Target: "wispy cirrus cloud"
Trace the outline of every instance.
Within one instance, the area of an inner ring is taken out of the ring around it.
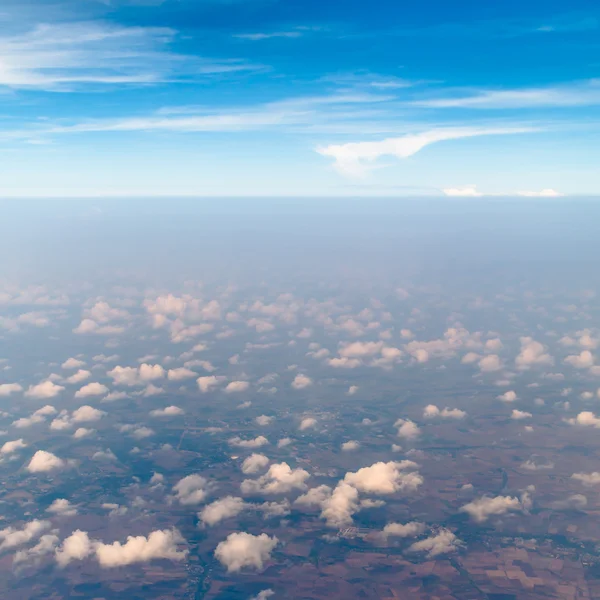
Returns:
[[[131,27],[112,24],[102,21],[87,21],[52,24],[39,24],[23,32],[0,36],[0,87],[35,90],[54,91],[80,90],[84,85],[86,90],[93,86],[136,84],[149,84],[259,68],[243,60],[227,59],[211,59],[181,55],[171,51],[170,46],[177,36],[176,30],[163,27]]]
[[[232,36],[235,38],[244,40],[255,41],[259,41],[268,39],[279,38],[298,38],[302,36],[302,32],[298,31],[277,31],[275,32],[264,32],[250,33],[236,34]]]

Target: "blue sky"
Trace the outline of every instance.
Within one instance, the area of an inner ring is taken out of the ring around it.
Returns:
[[[4,196],[237,195],[367,196],[372,195],[519,195],[525,197],[599,194],[600,8],[592,1],[480,1],[432,2],[273,0],[93,0],[49,1],[5,0],[0,10],[0,194]]]

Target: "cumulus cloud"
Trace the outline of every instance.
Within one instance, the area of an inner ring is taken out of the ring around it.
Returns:
[[[86,380],[91,376],[91,371],[85,370],[80,368],[76,373],[66,378],[65,382],[71,384],[76,384]]]
[[[171,381],[180,381],[191,378],[196,377],[197,373],[189,369],[184,367],[179,367],[181,368],[169,369],[167,373],[167,378]]]
[[[415,522],[410,522],[405,524],[397,523],[389,523],[384,527],[383,532],[384,536],[389,536],[405,538],[410,537],[415,537],[422,534],[425,530],[425,526],[423,523]]]
[[[228,442],[232,446],[244,448],[257,448],[269,444],[268,439],[264,436],[260,435],[253,439],[248,440],[244,440],[237,436],[229,439]]]
[[[312,385],[312,380],[308,376],[301,374],[297,374],[291,384],[294,389],[298,390],[303,389]]]
[[[42,556],[53,553],[59,541],[58,535],[53,534],[45,534],[40,537],[39,542],[30,548],[20,550],[15,553],[13,560],[14,565],[24,562],[34,561]]]
[[[46,399],[58,396],[65,388],[49,380],[47,380],[35,385],[29,386],[28,390],[24,394],[25,396],[36,399]]]
[[[199,519],[206,525],[212,526],[228,518],[234,517],[244,511],[247,505],[243,499],[238,497],[228,496],[213,502],[205,507],[198,515]]]
[[[23,389],[21,385],[16,383],[9,383],[7,384],[0,384],[0,397],[7,397],[14,393],[21,392]]]
[[[127,541],[122,545],[118,540],[111,544],[95,543],[95,554],[100,566],[106,568],[124,566],[136,563],[148,562],[155,559],[164,559],[178,561],[184,560],[188,553],[187,549],[177,549],[185,540],[177,529],[159,530],[153,531],[147,536],[128,536]]]
[[[225,388],[225,393],[235,393],[242,392],[246,391],[249,387],[249,382],[245,381],[231,381]]]
[[[26,417],[15,420],[12,425],[17,428],[25,428],[29,427],[34,424],[41,423],[45,421],[47,416],[54,415],[57,411],[53,406],[49,405],[45,405],[45,406],[35,411],[30,417]]]
[[[204,477],[196,474],[192,474],[181,479],[173,488],[176,499],[183,505],[193,505],[198,504],[206,499],[208,482]]]
[[[243,461],[241,469],[244,474],[251,474],[256,473],[265,468],[269,463],[269,458],[262,454],[257,453],[253,453]]]
[[[12,454],[21,449],[27,447],[27,445],[22,438],[19,439],[5,442],[0,449],[0,455],[4,456]]]
[[[67,429],[78,423],[93,422],[100,420],[106,413],[86,404],[73,411],[70,416],[67,411],[62,411],[58,417],[52,421],[50,428],[53,430],[60,430]]]
[[[452,532],[443,528],[440,532],[435,535],[420,541],[413,543],[407,551],[416,553],[419,552],[426,552],[428,557],[430,558],[456,551],[460,542]]]
[[[359,442],[354,440],[350,440],[341,444],[341,447],[342,451],[352,451],[356,450],[361,447]]]
[[[596,428],[600,428],[600,418],[596,416],[593,412],[589,411],[582,411],[574,418],[568,419],[567,422],[572,425],[587,426]]]
[[[106,374],[112,378],[115,385],[130,386],[145,385],[151,382],[165,377],[165,371],[162,366],[157,364],[153,365],[143,363],[138,367],[128,367],[116,366]]]
[[[302,431],[315,427],[317,423],[316,419],[312,417],[305,417],[307,418],[303,418],[299,426],[299,430]]]
[[[414,462],[406,460],[398,462],[378,462],[368,467],[362,468],[355,472],[347,472],[343,480],[362,492],[381,494],[389,494],[401,491],[404,492],[416,490],[423,482],[422,476],[414,470],[418,467]]]
[[[196,379],[198,387],[201,392],[206,393],[210,391],[219,384],[223,378],[212,375],[213,376],[203,376]]]
[[[97,430],[88,428],[83,427],[79,427],[81,428],[77,428],[73,434],[73,438],[78,439],[82,439],[89,436],[93,435],[96,431]]]
[[[447,407],[441,410],[435,405],[430,404],[425,407],[423,415],[426,418],[434,418],[438,417],[450,419],[461,419],[466,417],[467,413],[457,408],[451,409]]]
[[[269,588],[259,592],[256,596],[251,597],[249,600],[266,600],[271,597],[274,596],[275,592],[271,589]]]
[[[50,472],[64,468],[69,465],[66,461],[51,453],[43,450],[38,450],[34,455],[27,466],[27,470],[32,473]]]
[[[76,358],[72,357],[62,363],[61,367],[64,369],[75,369],[81,367],[85,365],[85,362]]]
[[[75,398],[83,398],[95,396],[99,396],[108,393],[109,389],[108,387],[98,382],[94,382],[86,385],[79,389],[75,394]]]
[[[518,511],[522,509],[521,501],[517,497],[503,496],[490,497],[484,496],[462,506],[460,511],[468,513],[475,522],[480,523],[484,522],[491,516],[496,516],[503,515],[512,511]]]
[[[86,531],[76,530],[71,535],[64,539],[60,547],[56,549],[55,556],[57,562],[60,567],[65,567],[71,562],[75,560],[82,560],[88,557],[93,551],[93,545]]]
[[[256,423],[261,426],[267,426],[271,424],[275,419],[274,417],[265,415],[261,415],[257,417],[256,416],[255,421]]]
[[[328,498],[323,501],[322,505],[321,518],[325,519],[328,527],[338,528],[352,523],[352,517],[359,507],[358,502],[359,494],[357,488],[341,480]]]
[[[172,405],[161,409],[152,410],[150,413],[151,416],[156,417],[167,417],[183,415],[185,411],[177,406]]]
[[[45,531],[50,528],[50,522],[36,519],[25,524],[21,529],[11,526],[0,530],[0,552],[23,545],[40,536]]]
[[[77,512],[77,508],[70,503],[68,499],[55,499],[51,504],[46,510],[46,511],[56,515],[65,516],[74,516]]]
[[[478,366],[481,372],[485,373],[498,371],[502,369],[503,365],[502,361],[498,355],[494,354],[491,354],[486,356],[479,360]]]
[[[395,422],[394,426],[398,428],[397,435],[402,438],[409,440],[416,439],[420,434],[420,429],[412,420],[399,419]]]
[[[517,400],[518,398],[516,394],[513,390],[510,390],[498,396],[497,395],[497,399],[505,402],[513,402]]]
[[[521,370],[525,370],[533,366],[548,366],[553,364],[554,362],[553,358],[548,354],[544,345],[530,337],[520,337],[521,349],[515,360],[516,367]]]
[[[322,506],[327,499],[331,498],[332,490],[328,485],[321,485],[314,488],[309,489],[306,493],[300,496],[295,500],[294,504],[305,506]]]
[[[299,468],[292,469],[287,463],[284,462],[271,465],[266,473],[262,476],[255,480],[245,479],[241,485],[241,489],[244,494],[281,494],[289,492],[293,490],[302,490],[306,489],[306,485],[305,481],[310,477],[309,473],[303,469]]]
[[[578,355],[570,355],[565,358],[564,362],[578,369],[591,368],[594,364],[594,357],[592,353],[588,350],[584,350]]]
[[[270,560],[272,551],[277,545],[279,541],[276,537],[270,537],[264,533],[257,536],[244,532],[232,533],[223,541],[218,544],[215,553],[216,558],[226,567],[228,572],[236,572],[241,570],[246,567],[258,569],[262,569],[266,561]]]
[[[515,409],[513,409],[511,414],[511,418],[515,420],[520,420],[530,418],[533,416],[532,413]]]
[[[600,483],[600,472],[594,472],[590,473],[575,473],[570,477],[573,479],[579,481],[584,485],[589,487],[599,485]]]

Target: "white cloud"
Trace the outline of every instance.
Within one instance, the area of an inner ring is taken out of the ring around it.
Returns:
[[[106,413],[91,406],[87,405],[83,405],[72,412],[70,416],[66,410],[61,412],[60,416],[53,420],[50,426],[50,429],[59,431],[70,428],[76,423],[93,422],[100,420]]]
[[[428,557],[430,558],[456,551],[459,541],[451,531],[444,529],[433,536],[414,543],[408,549],[409,552],[426,552]]]
[[[578,355],[570,355],[565,358],[564,362],[578,369],[582,369],[592,367],[594,364],[594,357],[592,353],[588,350],[584,350]]]
[[[106,461],[116,461],[117,459],[116,455],[109,449],[102,451],[98,451],[93,454],[92,457],[93,460]]]
[[[399,537],[403,538],[410,537],[415,537],[422,534],[425,530],[425,526],[423,523],[415,522],[410,522],[405,524],[397,523],[390,523],[385,526],[382,533],[387,536]]]
[[[73,369],[81,367],[85,365],[85,362],[76,358],[71,357],[62,363],[61,367],[64,369]]]
[[[544,345],[530,337],[520,337],[521,349],[515,360],[516,367],[524,371],[534,365],[547,366],[552,365],[554,362],[553,358],[546,352],[546,348]]]
[[[63,516],[74,516],[77,512],[77,508],[70,503],[68,499],[55,499],[52,503],[45,511],[58,515]]]
[[[523,508],[521,502],[517,497],[503,496],[497,496],[495,497],[481,497],[461,507],[460,511],[468,513],[474,521],[479,523],[484,522],[491,516],[496,516],[503,515],[511,511],[519,511]]]
[[[94,429],[87,428],[83,427],[79,427],[81,428],[77,428],[73,434],[73,438],[77,439],[81,439],[92,436],[97,431]]]
[[[341,447],[342,451],[352,451],[356,450],[361,447],[359,442],[354,440],[350,440],[341,444]]]
[[[596,416],[593,412],[589,411],[582,411],[574,418],[568,419],[568,423],[572,425],[587,426],[596,428],[600,428],[600,418]]]
[[[308,376],[301,374],[297,374],[291,384],[294,389],[303,389],[313,384],[312,380]]]
[[[481,372],[495,372],[502,369],[503,365],[499,355],[492,354],[482,358],[478,363],[478,366]]]
[[[362,468],[355,472],[347,472],[343,481],[363,492],[379,494],[390,494],[398,492],[415,491],[423,482],[423,478],[418,472],[414,472],[417,466],[414,462],[406,460],[398,462],[378,462],[368,467]]]
[[[428,145],[436,142],[488,135],[502,135],[532,132],[534,129],[521,127],[488,128],[466,127],[457,127],[453,128],[442,128],[414,134],[408,134],[401,137],[389,138],[379,141],[357,142],[319,147],[315,150],[320,154],[334,159],[334,165],[338,171],[345,175],[361,177],[374,167],[377,160],[384,156],[391,156],[401,159],[409,157],[418,152]]]
[[[88,557],[93,551],[93,545],[87,533],[80,530],[76,530],[71,535],[64,539],[60,547],[56,549],[55,556],[57,562],[60,567],[64,567],[74,560],[82,560]]]
[[[275,595],[275,593],[272,589],[268,588],[267,589],[260,591],[257,595],[250,598],[249,600],[266,600],[271,597]]]
[[[442,192],[443,191],[446,196],[455,197],[482,197],[484,194],[476,189],[476,185],[468,185],[463,187],[457,188],[443,188]]]
[[[424,418],[433,418],[437,417],[453,419],[461,419],[466,417],[467,413],[457,408],[451,409],[447,407],[441,410],[437,406],[430,404],[425,407],[423,414]]]
[[[558,197],[563,197],[564,194],[553,189],[549,188],[543,188],[545,189],[534,191],[530,190],[518,191],[516,193],[517,196],[526,197],[555,198]]]
[[[29,417],[24,417],[16,420],[11,424],[17,428],[24,428],[29,427],[34,424],[45,422],[46,417],[56,413],[56,409],[52,405],[47,405],[37,410]]]
[[[27,445],[22,438],[17,440],[9,441],[5,442],[0,449],[0,455],[5,455],[12,454],[17,451],[23,448],[27,447]]]
[[[27,466],[27,470],[32,473],[48,472],[61,469],[67,466],[68,463],[64,460],[49,452],[41,450],[37,450]]]
[[[243,440],[238,435],[228,440],[228,443],[233,446],[244,448],[257,448],[269,444],[269,442],[267,438],[261,435],[253,439],[247,440]]]
[[[515,420],[520,420],[530,418],[533,416],[532,413],[515,409],[513,409],[511,414],[511,418]]]
[[[13,393],[21,392],[23,390],[22,386],[16,383],[11,383],[7,384],[0,384],[0,397],[5,397],[9,396]]]
[[[208,392],[218,385],[222,379],[222,378],[213,375],[211,376],[204,376],[200,377],[196,380],[199,390],[204,393]]]
[[[579,481],[586,486],[594,486],[600,484],[600,472],[593,472],[591,473],[575,473],[570,477],[573,479]]]
[[[306,485],[305,481],[310,477],[309,473],[303,469],[299,468],[292,469],[287,463],[283,462],[278,464],[272,464],[264,475],[255,480],[245,479],[240,486],[243,494],[280,494],[289,492],[293,490],[302,490],[306,489]]]
[[[327,500],[331,497],[332,491],[330,487],[326,485],[322,485],[309,489],[306,493],[298,497],[294,502],[294,504],[305,506],[323,506],[326,500]]]
[[[54,534],[46,534],[41,536],[39,542],[31,548],[19,550],[15,554],[13,560],[13,564],[17,564],[34,560],[40,557],[54,552],[59,540],[58,536]]]
[[[66,383],[72,384],[76,384],[86,380],[91,376],[91,372],[80,368],[77,372],[65,379]]]
[[[176,499],[183,505],[193,505],[198,504],[206,499],[208,482],[204,477],[196,474],[192,474],[181,479],[173,488]]]
[[[513,402],[517,400],[518,398],[516,394],[513,390],[510,390],[498,396],[497,395],[497,399],[505,402]]]
[[[169,530],[159,530],[153,531],[147,536],[129,536],[124,544],[116,541],[111,544],[95,543],[95,554],[100,566],[106,568],[124,566],[136,563],[144,563],[156,559],[164,559],[178,561],[184,560],[188,553],[187,549],[179,550],[177,546],[185,541],[179,531],[175,529]]]
[[[257,453],[253,453],[243,461],[241,469],[244,474],[251,474],[256,473],[265,468],[269,463],[269,458],[262,454]]]
[[[108,387],[98,382],[94,382],[86,385],[79,389],[75,394],[75,398],[84,398],[103,395],[109,392],[109,388]]]
[[[292,443],[292,439],[288,437],[286,437],[279,440],[278,439],[277,446],[278,448],[282,448],[287,446],[291,444]]]
[[[205,507],[198,515],[199,519],[206,525],[212,526],[220,522],[225,519],[237,516],[248,506],[242,498],[230,496],[228,496],[213,502]]]
[[[249,382],[245,381],[231,381],[225,388],[225,393],[233,393],[242,392],[246,391],[249,387]]]
[[[181,367],[179,368],[169,369],[167,373],[167,378],[171,381],[180,381],[197,376],[197,373],[187,368]]]
[[[132,367],[126,367],[116,366],[106,374],[112,378],[115,384],[128,386],[143,385],[155,380],[164,378],[165,372],[162,366],[157,364],[153,365],[143,363],[138,368]]]
[[[156,417],[166,417],[183,415],[186,411],[176,406],[172,405],[161,409],[152,410],[150,413],[151,416]]]
[[[304,431],[308,429],[313,428],[317,425],[317,421],[315,418],[309,417],[305,417],[307,418],[303,418],[299,426],[299,431]]]
[[[49,380],[48,380],[29,387],[25,394],[25,396],[36,399],[44,399],[56,397],[59,393],[65,389],[64,387],[56,384]]]
[[[276,537],[270,537],[264,533],[257,536],[244,532],[231,533],[224,541],[219,543],[215,551],[216,558],[226,567],[228,572],[236,572],[241,570],[245,567],[258,569],[262,569],[265,562],[271,559],[271,553],[279,541]]]
[[[321,518],[325,519],[328,526],[334,528],[338,528],[352,523],[352,516],[358,509],[358,498],[359,494],[357,489],[344,481],[340,481],[329,497],[324,500],[322,504]]]
[[[45,531],[50,528],[50,522],[36,519],[25,524],[21,530],[11,526],[0,530],[0,552],[23,545],[40,536]]]
[[[394,426],[398,428],[397,435],[402,438],[409,440],[416,439],[420,434],[420,429],[412,420],[399,419],[395,422]]]
[[[261,426],[267,426],[271,424],[275,419],[275,417],[265,415],[261,415],[257,417],[256,416],[255,421],[256,423]]]

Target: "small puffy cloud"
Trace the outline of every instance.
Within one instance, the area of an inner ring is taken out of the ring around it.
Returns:
[[[383,341],[375,342],[363,342],[357,341],[342,346],[339,350],[339,355],[344,358],[363,358],[372,356],[381,352],[384,345]]]
[[[490,354],[480,359],[478,363],[478,366],[481,372],[485,373],[498,371],[502,369],[503,365],[502,361],[498,355],[494,354]]]
[[[181,368],[169,369],[167,373],[167,378],[171,381],[180,381],[191,378],[196,377],[197,373],[189,369],[184,367],[179,367]]]
[[[596,428],[600,428],[600,418],[596,416],[593,412],[589,411],[582,411],[574,418],[568,419],[567,422],[572,425],[587,426]]]
[[[399,419],[395,422],[394,426],[398,428],[397,435],[402,438],[409,440],[416,439],[420,434],[420,429],[412,420]]]
[[[119,392],[113,391],[106,395],[101,401],[104,403],[109,402],[113,402],[115,401],[129,398],[129,395],[125,392]]]
[[[288,437],[286,437],[279,440],[278,439],[277,446],[278,448],[282,448],[287,446],[291,444],[292,443],[292,439]]]
[[[502,401],[505,402],[513,402],[517,400],[518,399],[517,394],[512,390],[510,390],[498,396],[497,395],[497,399]]]
[[[20,550],[16,552],[13,558],[13,564],[17,564],[25,562],[34,561],[43,556],[54,552],[59,540],[58,536],[54,534],[45,534],[40,537],[39,542],[30,548]]]
[[[305,417],[307,418],[303,418],[299,426],[299,430],[302,431],[315,427],[317,423],[317,419],[310,417]]]
[[[253,453],[243,461],[241,469],[244,474],[251,474],[256,473],[265,468],[269,463],[269,458],[262,454],[257,453]]]
[[[46,511],[56,515],[65,516],[72,516],[77,514],[77,508],[70,503],[68,499],[55,499],[52,503],[46,510]]]
[[[75,394],[75,398],[84,398],[103,395],[109,392],[109,388],[108,387],[98,382],[93,382],[84,386],[78,390]]]
[[[12,526],[0,530],[0,552],[23,545],[40,536],[45,531],[50,528],[50,522],[36,519],[25,524],[21,530]]]
[[[65,382],[71,384],[76,384],[86,380],[91,376],[91,371],[85,370],[80,368],[77,372],[65,379]]]
[[[480,355],[474,352],[469,352],[463,356],[461,360],[462,365],[463,364],[472,364],[476,362],[480,359]]]
[[[361,491],[369,493],[382,494],[391,494],[400,491],[404,492],[416,490],[423,482],[423,478],[418,472],[414,472],[418,465],[411,461],[403,461],[397,462],[391,461],[386,463],[379,462],[367,467],[362,468],[355,472],[347,472],[344,478],[344,481]]]
[[[530,337],[521,337],[520,340],[521,346],[521,350],[515,360],[516,367],[521,370],[525,370],[533,366],[548,366],[553,364],[554,362],[553,358],[547,353],[544,345]]]
[[[117,461],[117,457],[109,448],[103,451],[99,451],[95,452],[92,456],[92,460],[105,461]]]
[[[162,366],[157,364],[153,365],[143,363],[138,367],[128,367],[116,366],[106,374],[112,378],[115,385],[133,386],[140,385],[145,385],[151,382],[165,377],[165,371]]]
[[[532,413],[515,409],[513,409],[511,415],[511,419],[518,420],[520,420],[530,418],[533,416]]]
[[[71,535],[64,539],[60,547],[56,549],[55,556],[57,562],[60,567],[64,567],[74,560],[82,560],[88,557],[93,551],[93,545],[86,531],[76,530]]]
[[[210,391],[220,383],[221,378],[213,375],[211,376],[203,376],[196,379],[198,387],[201,392],[206,393]]]
[[[584,350],[578,355],[570,355],[565,358],[564,362],[578,369],[591,368],[594,364],[594,357],[592,353],[588,350]]]
[[[347,393],[349,395],[353,395],[357,393],[359,389],[359,387],[355,385],[353,385],[349,387]]]
[[[575,473],[570,477],[573,479],[579,481],[584,485],[589,487],[599,485],[600,483],[600,472],[594,472],[590,473]]]
[[[244,494],[281,494],[289,492],[293,490],[302,490],[306,489],[306,480],[311,476],[306,470],[299,468],[292,469],[287,463],[284,462],[271,465],[266,473],[262,476],[255,480],[245,479],[241,485],[241,489]]]
[[[184,560],[188,553],[187,549],[177,549],[185,541],[177,529],[170,530],[159,530],[153,531],[147,536],[129,536],[124,544],[116,541],[111,544],[95,543],[95,554],[100,566],[106,568],[124,566],[136,563],[144,563],[156,559],[164,559],[176,561]]]
[[[428,557],[430,558],[456,551],[459,541],[451,531],[443,529],[438,534],[414,543],[409,547],[408,551],[416,553],[419,552],[426,552]]]
[[[425,526],[423,523],[415,522],[410,522],[405,524],[397,523],[389,523],[384,527],[383,532],[384,536],[389,536],[405,538],[410,537],[415,537],[422,534],[425,530]]]
[[[460,511],[468,513],[475,522],[480,523],[484,522],[491,516],[497,516],[506,514],[507,512],[518,511],[522,509],[521,501],[517,497],[504,496],[488,497],[484,496],[469,503],[461,507]]]
[[[57,412],[55,408],[51,405],[47,405],[37,410],[29,417],[24,417],[16,420],[11,424],[17,428],[26,428],[31,426],[34,424],[45,422],[47,416],[53,415]]]
[[[265,415],[261,415],[257,417],[256,416],[255,421],[256,423],[261,426],[267,426],[271,424],[275,419],[274,417]]]
[[[269,442],[267,438],[261,435],[253,439],[246,440],[241,439],[238,435],[228,440],[229,444],[236,447],[247,448],[257,448],[269,444]]]
[[[183,415],[186,411],[176,406],[172,405],[161,409],[152,410],[150,413],[151,416],[156,417],[165,417],[178,416]]]
[[[231,381],[225,388],[225,393],[235,393],[242,392],[246,391],[249,387],[249,382],[245,381]]]
[[[574,494],[562,500],[555,501],[551,503],[551,507],[556,510],[583,510],[587,506],[588,502],[586,496],[579,494]]]
[[[219,543],[215,551],[215,555],[221,564],[226,567],[228,572],[236,572],[241,570],[246,567],[258,569],[262,569],[266,561],[270,560],[272,551],[277,545],[279,541],[276,537],[270,537],[264,533],[257,536],[244,532],[231,533],[224,541]]]
[[[212,526],[228,518],[234,517],[241,513],[247,506],[244,500],[238,497],[228,496],[213,502],[205,507],[198,515],[199,519],[206,525]]]
[[[196,474],[192,474],[181,479],[173,488],[176,499],[183,505],[193,505],[198,504],[206,499],[208,482],[204,477]]]
[[[64,468],[68,465],[66,461],[51,453],[43,450],[38,450],[34,455],[27,466],[27,470],[32,473],[48,472]]]
[[[69,416],[67,411],[63,411],[59,417],[53,420],[50,426],[51,430],[61,430],[71,428],[75,423],[94,422],[100,420],[106,413],[91,406],[87,405],[83,405],[72,412],[70,416]]]
[[[358,500],[359,493],[357,489],[344,481],[340,481],[329,497],[324,500],[322,504],[321,518],[325,519],[328,526],[334,528],[338,528],[352,523],[352,515],[359,509]]]
[[[297,498],[294,503],[301,506],[323,506],[326,500],[327,500],[331,497],[332,491],[330,487],[326,485],[321,485],[310,489],[305,493]]]
[[[272,597],[275,593],[272,589],[268,588],[259,592],[256,596],[251,597],[249,600],[267,600]]]
[[[88,428],[82,427],[75,429],[75,431],[72,437],[76,439],[81,439],[92,436],[96,431],[96,430]]]
[[[62,363],[61,367],[64,369],[74,369],[79,368],[85,365],[85,362],[76,358],[71,357]]]
[[[5,442],[0,449],[0,455],[4,456],[12,454],[21,449],[27,447],[27,445],[22,438],[17,440],[9,441]]]
[[[434,418],[438,417],[450,419],[461,419],[466,417],[467,413],[457,408],[451,409],[447,407],[441,410],[437,406],[430,404],[425,407],[423,414],[424,418]]]
[[[351,451],[356,450],[360,447],[360,443],[359,442],[354,440],[350,440],[341,444],[341,447],[342,451]]]
[[[327,360],[327,364],[332,367],[337,368],[353,369],[358,367],[362,364],[361,360],[356,358],[340,357],[336,357]]]
[[[312,380],[308,376],[301,374],[297,374],[291,384],[292,388],[298,390],[303,389],[312,385]]]
[[[16,383],[9,383],[7,384],[0,384],[0,397],[7,397],[14,393],[20,392],[23,390],[22,386]]]
[[[38,399],[46,399],[58,396],[65,388],[49,380],[46,380],[36,385],[30,386],[24,395],[31,398]]]
[[[151,436],[155,433],[153,429],[149,428],[149,427],[131,424],[127,424],[119,427],[119,431],[124,433],[127,432],[134,438],[139,440],[144,439]]]

